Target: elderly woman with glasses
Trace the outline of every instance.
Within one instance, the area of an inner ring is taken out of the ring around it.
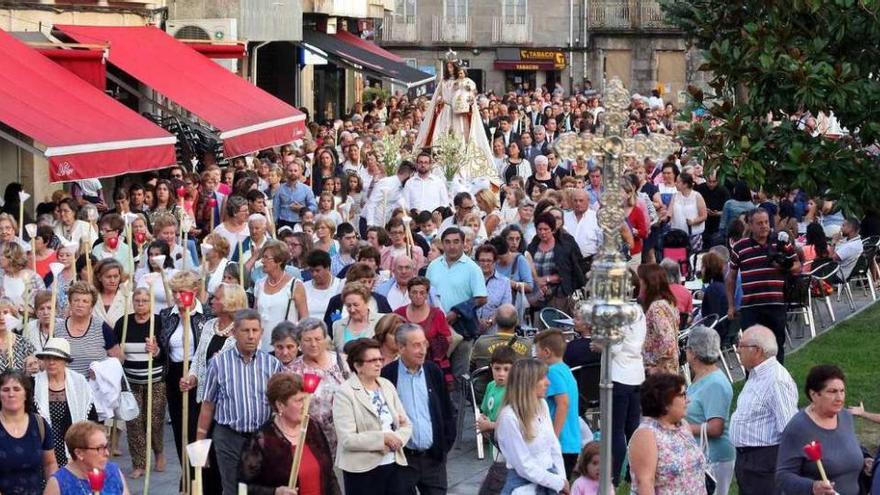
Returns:
[[[305,287],[303,282],[286,271],[285,266],[290,261],[289,251],[284,243],[279,241],[269,241],[263,248],[261,258],[265,277],[257,281],[254,286],[255,309],[260,313],[262,326],[264,333],[262,339],[261,348],[269,351],[271,336],[268,330],[273,328],[282,321],[296,322],[307,317],[309,313]]]
[[[641,395],[641,406],[643,417],[641,424],[633,435],[629,445],[629,455],[632,474],[632,493],[642,495],[705,495],[705,460],[685,419],[687,411],[687,397],[684,378],[676,374],[660,372],[648,376],[642,386]]]
[[[306,318],[298,323],[296,332],[297,342],[302,353],[299,357],[295,359],[289,368],[290,372],[301,375],[308,373],[319,375],[322,379],[312,399],[310,410],[311,416],[323,430],[326,436],[332,452],[336,452],[336,432],[334,428],[332,411],[334,396],[339,386],[348,378],[350,371],[341,353],[335,351],[330,342],[326,326],[321,320],[314,318]]]
[[[96,492],[91,489],[88,474],[95,470],[103,472],[105,476],[103,487],[99,493],[109,495],[128,495],[129,491],[124,478],[118,465],[109,461],[110,455],[108,440],[103,426],[90,421],[81,421],[76,423],[70,428],[65,436],[65,442],[72,458],[70,463],[56,472],[49,480],[43,495],[76,495]]]
[[[731,384],[724,373],[717,365],[721,355],[719,334],[713,329],[700,325],[693,328],[689,334],[685,353],[692,375],[692,382],[688,389],[687,421],[694,436],[702,442],[708,442],[708,461],[711,470],[716,479],[716,495],[727,495],[734,473],[735,449],[729,438],[729,424],[733,391]]]
[[[348,346],[347,362],[356,372],[339,387],[332,408],[332,416],[338,443],[335,465],[342,470],[346,495],[402,495],[409,492],[403,471],[407,463],[403,450],[412,433],[412,425],[393,384],[380,376],[383,360],[379,343],[372,339],[357,339]]]

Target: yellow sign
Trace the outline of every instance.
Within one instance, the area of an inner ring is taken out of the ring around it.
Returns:
[[[516,64],[514,70],[527,71],[535,71],[539,70],[539,66],[535,64]]]
[[[538,50],[520,49],[520,56],[521,60],[534,61],[539,61],[558,60],[558,56],[562,56],[564,62],[564,55],[562,52],[555,50]]]

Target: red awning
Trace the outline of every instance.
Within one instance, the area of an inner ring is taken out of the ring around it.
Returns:
[[[342,41],[359,47],[380,56],[397,62],[404,63],[404,59],[380,47],[371,41],[365,40],[347,31],[337,31],[336,36],[338,38]]]
[[[110,44],[109,62],[194,114],[219,130],[219,137],[223,140],[225,155],[229,158],[288,143],[303,136],[305,132],[305,115],[289,105],[234,74],[155,27],[112,27],[56,25],[57,29],[83,43],[106,42]]]
[[[198,52],[212,59],[243,59],[246,55],[246,46],[242,43],[212,43],[190,42],[183,42],[188,46]]]
[[[59,48],[37,48],[38,52],[75,74],[97,88],[102,91],[106,90],[106,67],[104,57],[104,50],[63,49]]]
[[[175,137],[24,44],[0,29],[0,65],[4,68],[0,80],[0,122],[32,139],[46,148],[43,154],[49,159],[50,179],[55,182],[105,177],[166,167],[176,163]]]

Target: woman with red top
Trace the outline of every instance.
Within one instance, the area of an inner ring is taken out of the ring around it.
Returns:
[[[307,429],[300,467],[297,479],[297,491],[287,489],[293,459],[301,433],[301,412],[305,395],[302,378],[298,374],[280,373],[272,377],[267,386],[266,396],[274,414],[245,444],[241,454],[238,481],[247,485],[247,493],[255,495],[339,495],[340,489],[333,468],[333,458],[321,428],[312,422]]]
[[[394,312],[401,316],[409,323],[413,323],[421,326],[429,343],[429,354],[428,358],[440,367],[444,374],[444,378],[448,386],[452,386],[454,379],[450,362],[447,356],[452,339],[451,330],[443,310],[430,304],[429,298],[430,288],[430,282],[426,277],[416,277],[411,278],[407,284],[407,289],[411,302],[407,305],[399,308]]]
[[[54,236],[54,233],[51,227],[44,225],[37,228],[37,234],[34,239],[35,252],[32,254],[36,259],[35,265],[37,274],[42,278],[46,277],[50,270],[49,264],[57,261],[57,255],[56,251],[49,248],[49,244]]]
[[[632,233],[633,241],[630,248],[631,266],[638,266],[641,261],[641,255],[643,247],[643,243],[650,233],[650,228],[647,211],[637,202],[636,190],[633,184],[628,180],[623,182],[622,188],[626,197],[625,201],[627,218],[627,222]]]

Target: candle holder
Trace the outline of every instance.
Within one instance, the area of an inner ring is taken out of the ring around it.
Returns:
[[[212,440],[210,439],[203,439],[187,445],[186,449],[189,457],[189,461],[195,472],[195,477],[192,486],[192,495],[202,495],[203,489],[202,470],[207,463]]]
[[[104,487],[106,479],[106,471],[95,468],[91,470],[87,473],[87,476],[91,492],[96,495],[100,494]]]
[[[318,374],[306,373],[303,376],[303,390],[306,394],[301,413],[301,421],[300,426],[301,430],[291,469],[288,486],[291,490],[295,490],[301,462],[304,445],[308,427],[310,402],[321,381],[321,377]]]
[[[18,194],[20,202],[19,205],[19,217],[18,221],[19,227],[19,238],[23,240],[24,216],[24,203],[31,197],[30,194],[22,190]]]
[[[55,324],[57,309],[57,298],[60,274],[62,273],[65,268],[64,264],[57,262],[52,262],[49,266],[50,270],[53,275],[53,281],[50,305],[51,317],[49,323],[49,337],[50,339],[54,337]]]

